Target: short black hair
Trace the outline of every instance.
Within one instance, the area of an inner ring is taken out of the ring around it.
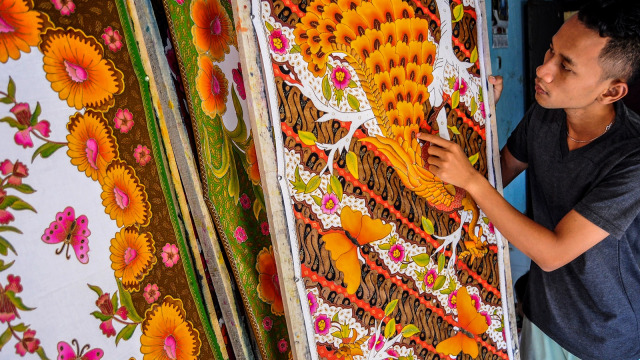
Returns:
[[[614,78],[631,83],[638,79],[640,75],[640,0],[595,0],[587,3],[579,10],[578,18],[587,28],[597,31],[601,37],[609,38],[598,59],[604,71],[603,77],[607,79]]]

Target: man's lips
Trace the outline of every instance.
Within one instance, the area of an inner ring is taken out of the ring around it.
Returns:
[[[547,93],[536,81],[535,88],[536,93],[540,95],[546,95]]]

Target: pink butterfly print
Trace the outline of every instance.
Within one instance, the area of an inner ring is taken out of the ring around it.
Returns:
[[[70,345],[62,340],[57,344],[58,354],[57,360],[98,360],[102,358],[104,353],[100,348],[89,350],[86,354],[82,354],[91,347],[87,344],[80,349],[79,345],[76,339],[72,339],[72,343],[77,347],[75,352]]]
[[[69,249],[72,246],[78,260],[83,264],[87,264],[89,260],[88,253],[89,252],[88,237],[91,233],[88,227],[88,219],[84,214],[76,218],[73,207],[66,207],[63,212],[56,213],[56,218],[45,231],[41,239],[46,243],[51,244],[55,244],[62,243],[62,247],[55,252],[59,255],[66,247],[66,258],[70,260]]]

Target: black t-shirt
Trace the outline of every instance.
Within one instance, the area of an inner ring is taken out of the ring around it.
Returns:
[[[534,103],[508,140],[507,147],[515,158],[528,164],[527,175],[531,198],[533,220],[552,231],[561,219],[572,209],[610,234],[609,236],[565,266],[550,272],[545,272],[532,262],[524,303],[524,311],[527,317],[545,333],[568,351],[584,360],[619,359],[640,359],[640,117],[626,108],[621,102],[616,102],[616,119],[609,131],[589,144],[573,151],[568,151],[566,116],[564,110],[548,110]]]

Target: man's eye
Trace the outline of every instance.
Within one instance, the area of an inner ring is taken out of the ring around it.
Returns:
[[[573,71],[563,63],[561,66],[562,66],[562,68],[566,71],[570,71],[568,72]]]

